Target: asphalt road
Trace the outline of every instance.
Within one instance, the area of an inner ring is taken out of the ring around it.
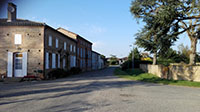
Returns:
[[[113,74],[114,67],[103,70],[85,73],[68,78],[48,81],[33,82],[29,82],[6,84],[0,83],[0,112],[80,112],[84,111],[89,112],[200,112],[200,88],[193,88],[176,86],[162,85],[132,81],[115,77]]]

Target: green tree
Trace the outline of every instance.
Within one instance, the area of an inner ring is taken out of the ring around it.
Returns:
[[[118,57],[117,59],[116,55],[111,55],[110,59],[110,63],[109,61],[110,65],[117,65],[118,63]]]
[[[134,51],[134,60],[140,60],[141,58],[141,56],[139,52],[137,47],[136,47],[129,53],[128,60],[132,60],[132,54]]]
[[[136,34],[136,40],[135,44],[139,46],[140,47],[144,48],[145,51],[150,51],[150,53],[153,53],[153,64],[154,66],[157,62],[157,54],[165,51],[172,45],[173,41],[165,35],[155,34],[157,33],[151,34],[157,30],[151,30],[153,29],[148,30],[145,28],[142,29],[144,30]]]
[[[176,37],[176,36],[185,32],[187,33],[189,38],[191,42],[190,55],[190,59],[189,64],[191,65],[195,65],[196,49],[197,39],[199,39],[200,35],[200,8],[200,4],[199,0],[134,0],[132,3],[131,7],[131,11],[135,18],[140,19],[142,19],[147,25],[152,27],[154,30],[158,28],[161,28],[161,33],[169,35],[166,37]],[[160,31],[156,30],[156,34],[160,33],[158,32]],[[150,23],[149,20],[153,20]]]
[[[188,58],[189,58],[190,52],[189,47],[187,45],[185,46],[182,44],[181,43],[178,47],[178,49],[179,53],[184,55]]]
[[[170,49],[166,50],[166,52],[162,53],[159,54],[159,58],[158,59],[160,62],[165,61],[169,63],[176,63],[183,62],[188,63],[189,59],[189,57],[188,57],[180,52],[180,51],[173,50],[172,48],[168,48]]]
[[[135,35],[136,37],[136,45],[145,49],[145,51],[150,51],[150,53],[153,53],[153,64],[155,65],[157,62],[157,57],[158,53],[166,51],[173,43],[177,38],[177,36],[175,35],[170,35],[174,33],[174,30],[170,30],[169,26],[159,21],[161,19],[156,16],[159,14],[159,10],[156,8],[154,8],[154,4],[156,3],[156,0],[153,0],[152,2],[149,0],[144,1],[140,0],[136,0],[132,2],[131,11],[131,12],[136,19],[141,19],[146,23],[144,27],[140,32]],[[151,10],[148,9],[149,5],[151,8]]]

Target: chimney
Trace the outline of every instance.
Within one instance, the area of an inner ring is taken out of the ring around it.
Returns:
[[[8,18],[7,22],[11,22],[16,21],[16,5],[12,3],[8,3],[8,9],[7,7],[8,13]]]

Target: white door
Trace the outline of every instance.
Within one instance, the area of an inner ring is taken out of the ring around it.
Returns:
[[[23,66],[22,68],[23,62],[23,54],[21,53],[15,53],[14,56],[14,77],[23,77]]]

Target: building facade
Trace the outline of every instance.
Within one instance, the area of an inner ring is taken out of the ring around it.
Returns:
[[[84,71],[88,71],[92,70],[92,43],[89,41],[85,39],[79,35],[69,31],[63,28],[59,28],[56,30],[68,36],[77,41],[76,58],[77,56],[76,61],[77,67],[81,68],[83,72]]]
[[[98,70],[99,67],[98,67],[99,53],[98,53],[94,51],[92,51],[92,70]]]
[[[4,19],[0,19],[0,64],[0,75],[4,77],[23,77],[29,75],[36,75],[42,78],[47,77],[48,72],[54,69],[58,68],[69,69],[72,67],[76,67],[76,46],[77,42],[76,41],[61,33],[49,26],[44,23],[35,22],[21,19],[17,19],[16,10],[16,5],[9,3],[8,6],[8,18]]]

